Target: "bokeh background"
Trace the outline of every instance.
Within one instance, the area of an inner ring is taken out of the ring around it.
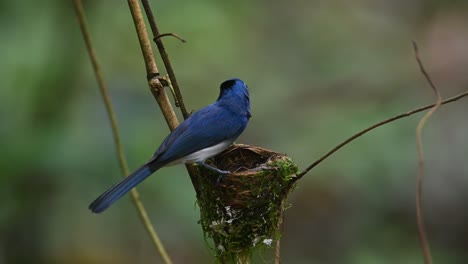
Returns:
[[[162,0],[151,2],[162,32],[176,32],[188,40],[187,45],[170,38],[165,39],[188,108],[195,110],[217,99],[219,83],[230,77],[241,77],[250,87],[253,119],[238,142],[257,145],[289,154],[302,169],[350,135],[380,120],[433,101],[433,95],[415,63],[411,40],[417,40],[426,66],[445,98],[460,93],[468,88],[468,1],[383,0],[267,1]],[[102,215],[94,215],[86,208],[92,200],[121,177],[119,170],[109,124],[78,26],[71,1],[0,1],[0,263],[118,263],[161,263],[127,196]],[[282,242],[283,263],[422,263],[415,221],[415,199],[416,155],[415,128],[421,114],[382,127],[353,142],[304,177],[290,196]],[[168,129],[147,86],[143,61],[126,1],[84,1],[87,19],[117,114],[127,158],[132,170],[146,161],[168,133]],[[442,108],[429,122],[424,132],[426,175],[424,199],[427,228],[435,263],[468,263],[468,139],[467,98]],[[143,200],[162,239],[175,263],[213,263],[213,258],[201,231],[194,191],[183,165],[162,170],[139,187]],[[267,251],[255,258],[255,263],[272,263],[271,252]]]

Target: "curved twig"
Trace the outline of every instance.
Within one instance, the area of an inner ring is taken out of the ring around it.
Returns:
[[[426,233],[425,228],[423,213],[423,201],[422,197],[423,189],[423,175],[424,177],[423,168],[423,149],[421,135],[423,127],[427,121],[437,110],[441,106],[442,102],[442,98],[439,91],[431,79],[429,75],[426,71],[420,58],[417,43],[413,40],[413,46],[415,54],[415,58],[419,66],[421,72],[429,84],[433,91],[436,96],[436,103],[421,119],[417,126],[416,133],[418,160],[417,188],[416,201],[416,210],[418,233],[418,237],[422,248],[425,264],[432,264],[432,259],[430,251],[430,248]]]
[[[176,38],[180,40],[181,42],[186,43],[187,41],[179,35],[175,33],[163,33],[158,35],[153,38],[153,41],[155,41],[160,38],[168,36],[171,36]]]
[[[352,141],[366,133],[376,128],[391,122],[414,114],[431,108],[437,104],[431,104],[400,114],[395,116],[379,122],[355,134],[333,148],[317,160],[310,165],[303,171],[298,174],[297,175],[294,180],[295,182],[301,178],[306,174],[312,169],[334,153]],[[468,96],[468,91],[467,91],[460,94],[445,100],[441,103],[442,105],[456,101],[464,97]]]

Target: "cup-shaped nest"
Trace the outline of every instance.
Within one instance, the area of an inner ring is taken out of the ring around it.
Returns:
[[[198,202],[202,216],[200,221],[206,237],[211,237],[215,244],[215,252],[218,259],[222,262],[238,262],[240,257],[248,257],[255,249],[267,245],[278,239],[280,235],[279,230],[285,199],[294,186],[294,178],[297,171],[297,167],[290,158],[282,154],[258,147],[238,144],[232,146],[209,161],[213,165],[222,170],[230,170],[231,174],[221,176],[200,166],[200,178],[198,184]]]

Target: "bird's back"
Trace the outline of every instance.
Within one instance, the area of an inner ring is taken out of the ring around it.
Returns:
[[[220,144],[224,142],[229,142],[226,147],[236,139],[244,130],[248,122],[248,118],[237,114],[215,102],[205,107],[194,113],[177,127],[164,141],[156,152],[151,162],[157,162],[165,165],[176,161],[195,152]]]

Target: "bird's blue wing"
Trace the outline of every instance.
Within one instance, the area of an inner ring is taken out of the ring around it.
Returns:
[[[247,124],[248,120],[245,116],[240,116],[224,108],[219,106],[215,103],[199,110],[193,114],[176,128],[164,141],[154,155],[150,163],[155,162],[159,164],[167,164],[182,158],[190,154],[211,146],[218,144],[226,140],[230,140],[234,141],[243,131]]]

